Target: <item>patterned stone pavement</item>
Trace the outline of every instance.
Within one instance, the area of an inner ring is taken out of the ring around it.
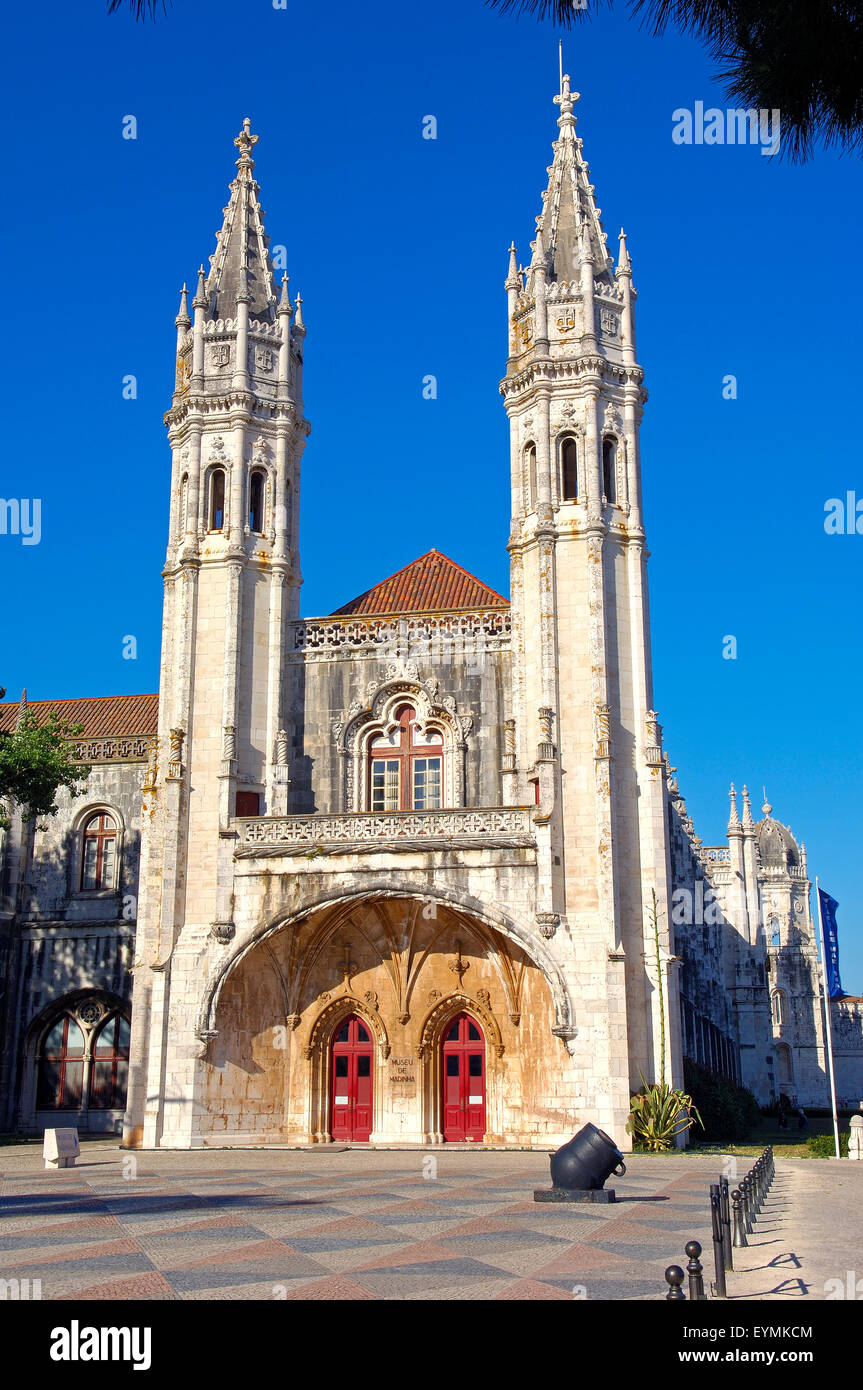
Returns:
[[[549,1186],[547,1154],[516,1152],[320,1150],[125,1154],[104,1142],[84,1145],[75,1170],[45,1171],[36,1145],[0,1149],[0,1278],[40,1280],[42,1299],[250,1300],[255,1299],[477,1300],[642,1299],[665,1296],[664,1269],[670,1262],[685,1264],[683,1245],[695,1237],[710,1251],[707,1184],[717,1176],[715,1160],[632,1158],[625,1178],[612,1180],[619,1199],[615,1206],[565,1207],[533,1203],[533,1188]]]

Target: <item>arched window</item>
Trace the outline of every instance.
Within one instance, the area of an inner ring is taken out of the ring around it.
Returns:
[[[216,469],[210,474],[209,487],[209,521],[208,530],[217,531],[224,529],[225,519],[225,472],[221,469]]]
[[[396,711],[397,727],[391,734],[379,734],[372,739],[369,751],[370,776],[369,803],[371,811],[385,811],[439,809],[442,804],[443,770],[443,741],[441,733],[431,730],[419,730],[416,723],[416,711],[406,704]]]
[[[615,504],[617,500],[616,469],[616,462],[617,448],[616,441],[612,438],[604,437],[602,455],[603,461],[603,493],[607,504]]]
[[[130,1023],[121,1015],[115,1014],[103,1025],[93,1041],[90,1075],[89,1104],[93,1109],[117,1109],[124,1108],[127,1084],[130,1034]]]
[[[178,536],[181,540],[186,531],[188,512],[188,474],[184,474],[181,480],[180,489],[178,524]]]
[[[115,886],[116,867],[117,825],[113,817],[105,812],[99,812],[89,818],[84,827],[80,891],[112,890]]]
[[[249,503],[249,515],[248,522],[250,532],[264,534],[264,511],[266,475],[260,470],[255,470],[250,476]]]
[[[40,1051],[38,1066],[37,1108],[60,1109],[79,1109],[82,1101],[85,1044],[83,1031],[71,1014],[64,1014],[53,1023],[44,1037]]]
[[[532,442],[526,446],[524,453],[527,483],[527,510],[535,509],[537,490],[537,454],[536,445]]]
[[[778,989],[773,991],[771,998],[772,1016],[774,1024],[781,1026],[786,1022],[786,999],[784,991]]]
[[[577,445],[574,437],[568,436],[563,439],[560,447],[561,469],[561,496],[563,501],[576,501],[578,494]]]
[[[770,917],[768,924],[768,929],[770,936],[770,945],[778,948],[781,944],[780,925],[777,917]]]

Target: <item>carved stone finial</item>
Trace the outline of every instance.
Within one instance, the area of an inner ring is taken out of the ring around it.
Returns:
[[[258,143],[259,137],[251,133],[251,118],[245,117],[243,123],[243,127],[239,135],[234,140],[234,144],[240,149],[240,158],[237,162],[238,167],[254,168],[254,162],[251,158],[251,152],[254,146]]]

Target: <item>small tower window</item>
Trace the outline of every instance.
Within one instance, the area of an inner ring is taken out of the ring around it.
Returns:
[[[263,534],[264,526],[265,474],[261,471],[257,470],[251,474],[249,500],[249,530],[254,533]]]
[[[537,490],[537,456],[536,445],[531,442],[526,446],[525,455],[527,479],[527,510],[535,509]]]
[[[616,475],[616,461],[617,449],[616,440],[606,436],[603,440],[603,491],[605,499],[608,504],[616,504],[617,498]]]
[[[782,1026],[786,1021],[786,1004],[784,991],[780,990],[774,990],[771,997],[773,1022],[777,1025]]]
[[[186,532],[188,510],[188,485],[189,483],[188,474],[184,474],[181,480],[180,489],[178,528],[178,535],[181,540]]]
[[[225,522],[225,474],[223,469],[215,469],[210,477],[209,531],[218,531],[223,529]]]
[[[576,501],[578,494],[577,459],[577,447],[576,440],[571,437],[565,437],[561,445],[561,475],[562,501]]]
[[[88,820],[84,832],[81,883],[81,891],[110,890],[114,888],[115,880],[117,829],[115,821],[110,815],[99,813]]]

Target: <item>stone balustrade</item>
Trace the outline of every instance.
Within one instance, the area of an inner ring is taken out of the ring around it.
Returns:
[[[296,854],[322,852],[373,852],[378,849],[453,847],[535,847],[532,819],[535,807],[496,807],[416,811],[334,814],[240,819],[236,822],[240,835],[239,857],[278,853]]]

